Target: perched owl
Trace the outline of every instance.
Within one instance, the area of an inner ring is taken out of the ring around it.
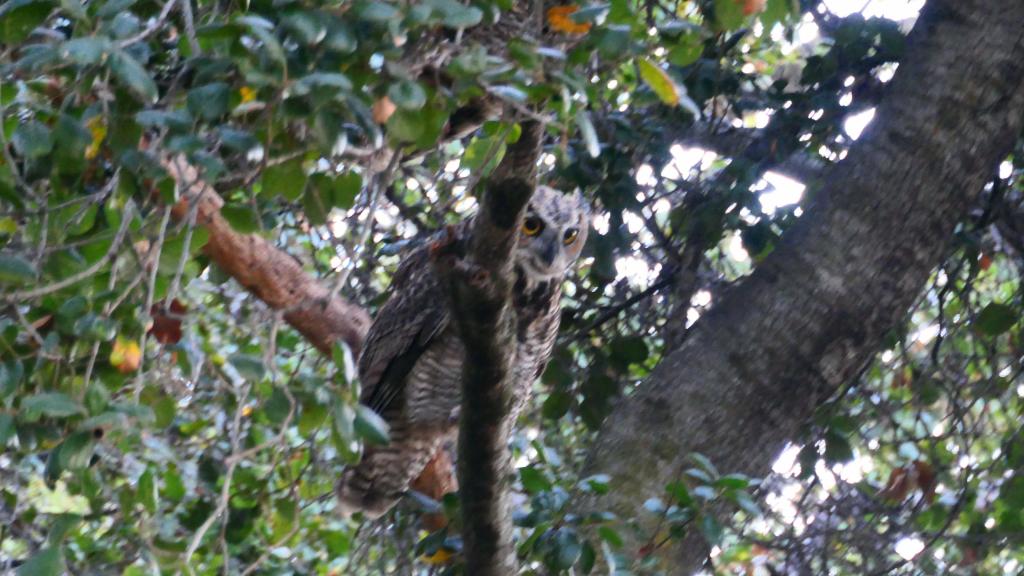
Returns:
[[[383,446],[368,446],[359,465],[344,472],[337,487],[341,510],[346,515],[360,510],[369,517],[378,517],[393,506],[443,443],[456,438],[461,400],[461,376],[465,349],[449,317],[445,294],[430,262],[430,243],[412,251],[400,265],[393,279],[390,297],[378,313],[369,332],[358,365],[362,388],[361,402],[378,412],[390,425],[390,443]],[[532,383],[544,371],[559,327],[561,286],[566,274],[579,255],[587,234],[589,213],[580,193],[566,194],[542,185],[535,191],[522,222],[515,252],[513,303],[516,314],[517,336],[513,368],[512,417],[516,418],[528,399]],[[466,221],[455,229],[456,242],[464,240],[472,226]]]

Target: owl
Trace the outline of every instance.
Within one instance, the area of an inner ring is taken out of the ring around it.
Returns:
[[[461,402],[461,380],[465,351],[446,305],[446,296],[432,266],[429,242],[411,252],[400,264],[393,278],[389,300],[381,307],[367,336],[358,364],[362,390],[360,401],[380,414],[390,425],[390,442],[382,446],[368,446],[360,463],[344,472],[336,487],[341,513],[347,515],[359,511],[371,519],[382,515],[394,505],[442,445],[456,440]],[[516,314],[516,336],[512,380],[511,418],[515,419],[527,402],[532,384],[542,373],[550,356],[559,326],[561,284],[578,257],[588,232],[588,209],[580,193],[566,194],[543,185],[536,189],[522,221],[514,253],[513,307]],[[472,223],[466,220],[453,231],[456,243],[466,239]]]

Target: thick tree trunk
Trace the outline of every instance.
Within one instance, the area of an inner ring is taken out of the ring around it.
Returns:
[[[609,472],[614,486],[609,496],[587,504],[597,509],[611,508],[632,517],[646,498],[662,495],[666,484],[677,477],[689,452],[702,452],[723,470],[765,476],[778,453],[819,405],[860,372],[879,347],[884,334],[898,324],[945,253],[955,226],[1020,133],[1024,122],[1024,3],[995,0],[930,1],[924,9],[887,98],[878,108],[874,121],[851,151],[848,158],[825,175],[824,185],[799,223],[786,236],[781,246],[695,325],[683,344],[667,356],[635,395],[622,402],[605,423],[591,452],[587,473]],[[686,546],[673,561],[673,573],[692,573],[704,556],[703,546]]]

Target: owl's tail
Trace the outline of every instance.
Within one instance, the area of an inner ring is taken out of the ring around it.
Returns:
[[[357,512],[362,512],[369,519],[380,517],[393,507],[408,489],[411,482],[419,476],[444,439],[444,434],[431,431],[407,431],[395,426],[391,431],[391,442],[384,446],[368,447],[358,465],[345,471],[338,482],[335,491],[338,498],[338,512],[345,518]]]

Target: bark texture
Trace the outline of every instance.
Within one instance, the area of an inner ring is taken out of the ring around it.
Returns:
[[[180,156],[166,161],[165,166],[182,190],[183,199],[172,208],[172,215],[178,219],[186,218],[191,210],[195,210],[196,223],[208,231],[209,239],[203,250],[220,268],[272,308],[284,311],[284,319],[320,351],[329,354],[334,343],[339,340],[345,342],[357,356],[371,322],[366,310],[332,293],[328,286],[306,273],[296,259],[275,247],[260,235],[237,233],[219,213],[224,202],[211,187],[200,179],[195,169]]]
[[[465,573],[476,576],[511,575],[517,572],[508,487],[511,472],[508,443],[513,423],[510,418],[515,342],[515,312],[512,307],[513,266],[512,257],[520,221],[536,185],[536,163],[539,153],[541,126],[527,122],[520,139],[509,151],[488,182],[472,230],[466,259],[454,267],[439,263],[438,269],[446,287],[454,320],[466,350],[462,382],[463,389],[458,448],[458,478],[462,510]]]
[[[781,246],[698,322],[682,344],[668,355],[634,395],[621,403],[605,423],[590,455],[586,473],[609,472],[614,486],[606,500],[587,503],[598,510],[610,508],[632,516],[646,498],[661,495],[666,484],[677,477],[689,452],[702,452],[724,471],[764,476],[779,452],[818,405],[859,374],[879,346],[885,333],[898,324],[945,253],[954,228],[1021,132],[1024,121],[1024,3],[995,0],[932,0],[922,12],[888,96],[847,159],[826,173],[821,188],[802,219],[785,237]],[[688,545],[675,552],[671,573],[691,573],[705,556],[704,547]]]

